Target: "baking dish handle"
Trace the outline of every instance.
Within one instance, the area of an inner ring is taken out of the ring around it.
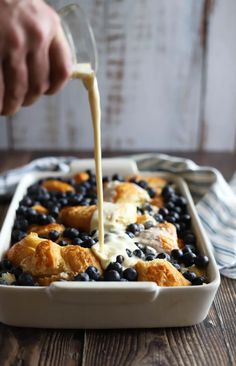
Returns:
[[[145,303],[154,301],[159,294],[160,288],[153,282],[128,283],[120,282],[115,283],[103,282],[53,282],[46,290],[49,297],[52,301],[58,302],[80,304],[116,304]]]
[[[118,173],[122,175],[138,174],[139,172],[135,161],[131,159],[127,158],[103,158],[102,161],[102,165],[103,175],[109,175],[113,174]],[[79,171],[83,171],[89,169],[95,170],[95,163],[94,159],[79,159],[71,162],[71,172],[74,173]]]

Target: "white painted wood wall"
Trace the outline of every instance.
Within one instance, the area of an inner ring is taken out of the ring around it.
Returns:
[[[101,93],[102,107],[102,142],[104,150],[216,150],[235,151],[236,144],[236,0],[80,0],[78,2],[88,14],[94,30],[99,52],[99,69],[98,76]],[[33,107],[21,110],[17,115],[9,119],[0,118],[0,148],[27,149],[53,149],[88,150],[93,148],[92,131],[86,94],[81,84],[72,80],[61,93],[53,97],[44,97]],[[58,7],[71,1],[61,0],[50,0]]]

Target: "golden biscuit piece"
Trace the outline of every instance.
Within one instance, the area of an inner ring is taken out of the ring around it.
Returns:
[[[179,248],[177,234],[175,226],[173,224],[166,222],[162,223],[160,223],[156,225],[156,226],[144,231],[140,232],[138,236],[137,237],[137,241],[145,245],[148,245],[154,248],[159,252],[165,252],[170,253],[173,249],[177,249]]]
[[[82,173],[78,173],[73,177],[75,181],[79,184],[83,182],[88,180],[89,178],[89,174],[86,172],[80,172]]]
[[[34,253],[37,246],[43,240],[35,233],[31,233],[28,235],[20,241],[12,246],[8,251],[7,253],[7,257],[15,266],[19,266],[22,260],[28,256],[30,256]]]
[[[66,265],[61,254],[61,247],[57,244],[49,240],[42,240],[37,246],[33,254],[23,259],[19,265],[25,271],[29,271],[32,275],[36,276],[51,275],[58,274],[64,271]]]
[[[71,273],[75,274],[83,272],[89,267],[87,266],[94,266],[98,269],[101,274],[102,271],[101,266],[99,261],[94,254],[91,249],[85,248],[83,248],[79,246],[68,245],[68,246],[62,248],[62,256],[68,268],[67,273]]]
[[[166,260],[162,259],[154,259],[156,260],[146,262],[142,261],[137,262],[135,268],[138,273],[138,281],[151,281],[157,283],[158,286],[187,286],[191,284],[171,263]]]
[[[71,279],[77,274],[86,270],[88,266],[95,266],[101,273],[102,271],[99,261],[92,251],[91,249],[70,245],[63,247],[47,239],[43,240],[34,233],[31,233],[25,238],[10,248],[7,254],[7,258],[16,266],[20,267],[25,271],[29,272],[36,277],[45,277],[45,282],[54,280],[50,278],[46,279],[46,277],[57,276],[53,278],[58,278]]]
[[[35,206],[30,207],[39,213],[42,214],[47,214],[48,212],[47,208],[43,207],[45,206],[37,205],[33,205]]]
[[[65,207],[60,211],[59,218],[62,223],[68,226],[74,227],[86,232],[90,232],[90,226],[92,218],[93,215],[97,208],[95,204],[91,206],[79,206]]]
[[[104,201],[116,203],[130,203],[139,206],[145,203],[150,201],[150,197],[146,190],[133,183],[129,182],[121,182],[114,181],[107,183],[104,187]]]
[[[59,181],[61,180],[47,180],[42,183],[42,186],[48,190],[49,191],[69,192],[74,192],[75,190],[71,185],[65,182]]]
[[[29,233],[33,232],[38,234],[38,236],[47,237],[50,231],[54,231],[54,230],[62,234],[65,229],[64,225],[56,223],[50,223],[52,224],[42,225],[33,225],[29,227],[28,232]]]
[[[167,180],[161,177],[157,176],[147,176],[137,175],[135,176],[128,176],[127,175],[126,180],[130,180],[132,178],[136,179],[138,181],[142,180],[148,183],[149,187],[153,188],[155,190],[157,194],[160,194],[162,190],[167,183]]]

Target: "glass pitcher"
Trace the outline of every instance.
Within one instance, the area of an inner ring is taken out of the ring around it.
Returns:
[[[74,67],[78,64],[90,64],[92,69],[96,74],[98,66],[98,58],[96,44],[95,39],[92,28],[84,11],[76,4],[71,4],[62,8],[58,11],[61,21],[62,27],[71,50],[73,63]]]

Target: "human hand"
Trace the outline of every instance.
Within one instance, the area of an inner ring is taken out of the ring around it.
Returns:
[[[42,94],[52,94],[56,92],[63,86],[70,76],[71,70],[71,59],[69,47],[67,43],[60,24],[60,20],[56,12],[42,0],[0,0],[0,110],[0,114],[5,115],[9,115],[13,114],[22,106],[28,106],[34,103]]]

